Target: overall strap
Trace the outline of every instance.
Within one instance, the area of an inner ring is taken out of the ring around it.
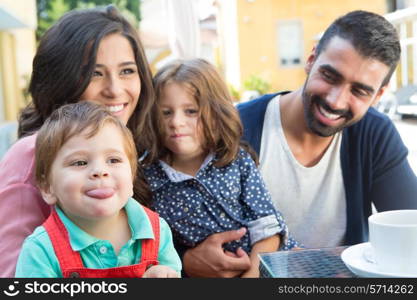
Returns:
[[[146,213],[151,223],[155,239],[146,239],[142,241],[142,249],[141,262],[150,261],[157,261],[159,249],[160,235],[160,227],[159,216],[158,214],[143,206],[142,206]]]
[[[79,253],[72,250],[71,245],[70,245],[68,233],[64,225],[58,215],[54,207],[50,215],[43,225],[47,232],[49,236],[60,265],[61,271],[63,271],[69,268],[82,268],[83,264]]]

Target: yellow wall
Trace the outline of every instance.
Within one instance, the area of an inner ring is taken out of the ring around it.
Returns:
[[[18,114],[18,110],[22,105],[22,94],[19,87],[18,81],[18,77],[15,63],[16,59],[15,55],[16,51],[15,46],[15,41],[14,36],[6,32],[0,32],[0,57],[5,59],[1,59],[0,64],[0,71],[3,75],[1,84],[2,84],[4,107],[5,120],[15,120]]]
[[[352,10],[361,9],[382,14],[386,14],[386,0],[345,0],[341,1],[329,0],[237,0],[238,28],[240,54],[241,82],[243,82],[252,74],[257,75],[270,82],[272,86],[271,91],[284,89],[291,90],[298,88],[304,83],[305,75],[303,67],[304,63],[315,43],[315,37],[326,29],[334,19]],[[277,22],[284,20],[301,20],[304,39],[303,51],[304,57],[300,67],[280,67],[277,44]]]

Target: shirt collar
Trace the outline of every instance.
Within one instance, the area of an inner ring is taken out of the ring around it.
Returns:
[[[194,178],[193,176],[184,173],[176,170],[163,161],[161,159],[159,162],[161,166],[165,173],[172,182],[180,182]],[[211,163],[215,157],[213,153],[209,153],[204,160],[197,173],[197,174]]]
[[[136,240],[137,239],[154,239],[154,235],[151,223],[143,206],[138,203],[134,198],[130,198],[127,203],[125,207],[127,213],[129,226],[130,226],[132,234],[132,239]]]
[[[137,201],[130,197],[124,208],[127,214],[128,220],[132,235],[131,240],[144,239],[155,239],[150,221],[144,209]],[[95,243],[100,242],[101,240],[87,233],[70,220],[60,208],[56,205],[56,210],[59,217],[67,229],[71,246],[74,251],[80,251],[90,246]]]
[[[176,170],[163,161],[161,160],[160,159],[159,163],[165,173],[170,181],[175,182],[179,182],[191,179],[194,177],[192,176]]]
[[[176,170],[160,159],[159,162],[153,164],[146,169],[145,168],[145,172],[148,178],[149,185],[152,192],[156,191],[169,181],[174,182],[180,182],[194,178],[193,176],[186,174]],[[215,156],[213,153],[209,153],[203,162],[197,173],[211,164],[214,159],[215,161]]]

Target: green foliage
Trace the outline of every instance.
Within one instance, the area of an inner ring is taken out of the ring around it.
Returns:
[[[47,0],[37,0],[37,6],[38,26],[36,32],[36,36],[38,40],[47,29],[67,11],[69,10],[69,5],[63,0],[45,1]]]
[[[98,6],[104,6],[110,4],[114,4],[131,23],[136,26],[139,24],[141,18],[140,11],[140,0],[37,0],[37,6],[38,26],[36,32],[36,36],[38,40],[51,25],[52,25],[66,12],[73,9],[77,9],[90,8]]]
[[[244,81],[243,86],[245,90],[251,90],[258,91],[260,95],[266,94],[270,89],[271,87],[270,83],[260,77],[255,75],[251,75],[248,79]]]
[[[234,87],[233,85],[229,84],[228,83],[228,88],[231,96],[233,100],[234,102],[235,100],[235,102],[240,100],[241,96],[239,90]]]

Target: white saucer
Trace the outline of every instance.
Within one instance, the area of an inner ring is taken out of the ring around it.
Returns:
[[[370,260],[366,259],[364,253],[372,248],[369,242],[367,243],[363,243],[352,246],[344,250],[341,255],[342,260],[351,271],[355,274],[360,277],[391,277],[389,278],[398,277],[417,277],[417,274],[408,274],[388,273],[378,270],[376,263],[371,262]]]

